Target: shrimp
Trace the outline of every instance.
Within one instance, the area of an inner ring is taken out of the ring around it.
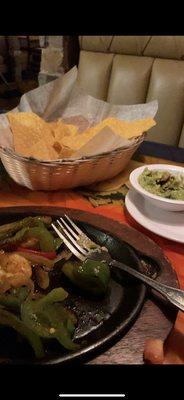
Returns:
[[[19,287],[23,285],[29,285],[30,283],[30,279],[32,275],[32,270],[30,262],[20,255],[15,253],[11,253],[9,254],[2,251],[0,253],[0,293],[4,293],[5,292],[11,288],[15,288]]]

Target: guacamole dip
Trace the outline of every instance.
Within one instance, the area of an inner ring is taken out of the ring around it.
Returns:
[[[184,173],[176,173],[165,170],[149,170],[149,168],[145,168],[141,174],[138,179],[139,184],[146,190],[151,193],[165,198],[176,200],[184,200]]]

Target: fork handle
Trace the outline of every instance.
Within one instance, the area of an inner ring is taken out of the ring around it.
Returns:
[[[115,267],[126,272],[140,280],[157,291],[162,295],[171,303],[176,306],[179,310],[184,311],[184,291],[176,288],[171,287],[156,281],[153,279],[122,263],[113,260],[109,263],[110,267]]]

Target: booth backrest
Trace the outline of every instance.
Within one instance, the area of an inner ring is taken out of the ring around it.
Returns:
[[[79,73],[78,78],[79,82],[89,94],[97,98],[116,104],[137,104],[146,102],[157,99],[159,108],[156,118],[157,125],[149,131],[147,138],[150,140],[175,146],[184,147],[184,36],[79,36],[80,49],[79,66]]]

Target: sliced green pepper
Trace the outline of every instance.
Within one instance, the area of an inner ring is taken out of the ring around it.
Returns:
[[[32,238],[35,238],[39,240],[39,246],[41,251],[46,252],[50,252],[55,251],[55,244],[53,235],[45,228],[44,224],[38,226],[30,228],[29,227],[25,227],[20,230],[14,235],[10,237],[4,238],[6,239],[1,240],[0,244],[2,247],[6,245],[17,246],[21,244],[24,240]]]
[[[29,289],[25,286],[24,288],[23,286],[19,288],[11,289],[11,291],[9,293],[3,294],[0,295],[0,304],[8,308],[9,309],[19,312],[20,310],[21,304],[27,297],[29,293]]]
[[[17,246],[25,239],[26,235],[30,228],[26,227],[18,231],[14,236],[5,238],[6,239],[1,240],[0,245],[2,247],[12,246]]]
[[[49,293],[38,300],[34,301],[35,305],[36,308],[40,308],[48,305],[49,304],[50,304],[63,301],[68,297],[68,294],[63,288],[59,287],[60,288],[56,288],[50,291]]]
[[[63,242],[61,238],[60,240],[59,236],[58,238],[54,238],[54,243],[55,251],[57,251],[60,247]]]
[[[58,340],[66,349],[71,350],[76,350],[78,347],[78,345],[74,343],[71,338],[74,328],[72,324],[72,319],[68,330],[67,328],[67,320],[70,317],[64,313],[62,308],[58,306],[58,302],[63,301],[67,296],[67,292],[61,288],[57,288],[52,290],[49,294],[36,301],[32,300],[27,300],[22,304],[21,309],[21,317],[25,324],[29,328],[36,334],[43,338],[50,339],[54,338]]]
[[[48,313],[50,316],[51,314],[52,322],[53,320],[56,325],[59,321],[63,322],[67,329],[69,328],[69,331],[71,331],[71,333],[74,333],[75,326],[77,323],[77,319],[74,313],[69,310],[59,303],[54,303],[54,307],[53,304],[48,304],[47,307],[44,308],[44,312]]]
[[[55,330],[55,337],[63,346],[69,350],[76,350],[79,346],[70,339],[73,335],[75,330],[75,326],[71,318],[71,316],[63,306],[59,304],[51,304],[53,305],[48,305],[44,310],[44,314],[48,319],[48,320],[52,326]]]
[[[72,261],[74,262],[69,261],[65,263],[62,270],[67,277],[73,284],[86,291],[95,295],[105,294],[109,283],[110,277],[110,271],[109,267],[107,263],[88,259],[81,264],[77,261]]]
[[[50,252],[55,251],[55,247],[54,238],[52,234],[46,229],[44,225],[39,225],[39,226],[31,228],[30,227],[28,231],[26,234],[26,238],[35,238],[39,240],[40,250],[44,252]]]
[[[52,218],[47,216],[38,216],[34,217],[27,217],[21,220],[6,224],[0,226],[0,240],[6,239],[6,238],[11,236],[15,233],[23,228],[28,227],[33,227],[39,225],[40,221],[41,222],[47,226],[48,226],[51,224],[52,220]]]
[[[44,351],[41,340],[37,334],[36,334],[30,329],[16,316],[10,312],[1,308],[0,309],[0,324],[3,325],[11,327],[27,339],[32,347],[34,351],[37,358],[41,358],[45,356]]]

